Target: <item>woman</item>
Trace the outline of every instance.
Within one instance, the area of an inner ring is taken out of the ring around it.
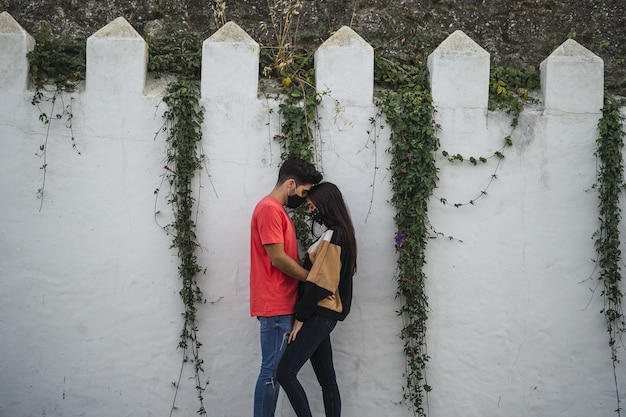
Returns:
[[[303,266],[310,271],[306,281],[300,284],[298,301],[295,308],[295,320],[288,338],[288,345],[277,370],[277,379],[287,395],[298,417],[312,417],[306,394],[296,375],[309,358],[322,390],[326,417],[339,417],[341,412],[341,402],[333,364],[330,334],[338,321],[343,321],[349,313],[352,299],[352,278],[356,270],[357,251],[354,228],[341,193],[333,183],[324,182],[313,187],[308,194],[307,202],[309,215],[313,221],[325,226],[327,229],[317,241],[308,249]]]

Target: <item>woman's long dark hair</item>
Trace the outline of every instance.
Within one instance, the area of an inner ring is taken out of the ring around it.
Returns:
[[[329,182],[322,182],[312,187],[308,194],[308,196],[313,203],[318,208],[326,226],[338,226],[341,239],[345,242],[347,251],[349,251],[352,263],[352,273],[355,274],[357,267],[357,247],[355,233],[349,212],[342,195],[337,186]]]

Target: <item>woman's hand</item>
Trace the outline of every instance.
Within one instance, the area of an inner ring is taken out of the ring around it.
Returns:
[[[301,328],[303,324],[303,322],[296,320],[294,320],[294,322],[292,326],[292,330],[289,334],[288,341],[288,343],[290,343],[296,339],[297,335]]]

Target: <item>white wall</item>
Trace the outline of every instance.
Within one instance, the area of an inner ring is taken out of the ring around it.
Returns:
[[[64,120],[52,120],[47,138],[47,172],[43,202],[36,197],[42,182],[42,158],[36,155],[48,132],[26,86],[26,55],[34,41],[6,12],[0,16],[0,189],[3,211],[0,223],[0,416],[153,416],[169,414],[183,354],[176,346],[182,323],[176,255],[170,248],[171,238],[160,227],[172,220],[164,182],[165,136],[157,133],[162,125],[164,80],[146,79],[146,44],[124,19],[117,19],[88,39],[87,80],[78,92],[62,96],[73,112],[72,130],[79,153],[73,150]],[[434,229],[455,239],[435,238],[429,243],[427,273],[430,302],[428,383],[434,387],[428,398],[430,416],[572,416],[611,415],[617,404],[600,294],[593,276],[595,253],[592,236],[598,225],[594,148],[602,102],[603,62],[574,41],[568,41],[542,63],[541,104],[527,106],[487,195],[473,205],[456,208],[440,204],[439,196],[459,203],[475,197],[489,181],[496,161],[481,167],[451,164],[439,156],[440,180],[429,213]],[[254,204],[274,186],[281,152],[273,137],[281,128],[277,100],[258,93],[258,44],[231,22],[204,42],[201,92],[206,114],[203,128],[206,169],[198,178],[199,263],[208,269],[199,279],[208,302],[199,307],[201,347],[208,384],[204,399],[209,416],[251,416],[253,390],[260,359],[257,322],[248,314],[248,221]],[[338,183],[350,207],[357,230],[360,251],[352,314],[333,333],[336,365],[346,417],[412,415],[401,402],[404,370],[394,275],[395,267],[393,209],[390,204],[388,129],[369,122],[378,113],[373,98],[373,49],[349,28],[342,28],[316,51],[316,84],[328,92],[319,109],[318,162],[327,180]],[[490,55],[461,32],[455,32],[432,53],[429,63],[441,148],[454,153],[489,156],[511,132],[509,116],[485,109]],[[185,369],[174,415],[193,415],[198,407],[190,368]],[[323,414],[321,395],[309,367],[302,374],[315,414]],[[288,400],[282,395],[276,416],[294,416]],[[618,385],[624,402],[625,377]],[[617,374],[626,375],[622,363]]]

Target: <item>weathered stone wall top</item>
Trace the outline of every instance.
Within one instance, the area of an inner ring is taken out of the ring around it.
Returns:
[[[521,1],[495,0],[482,1],[450,0],[376,0],[365,2],[356,0],[330,1],[301,0],[302,7],[297,24],[300,45],[312,51],[343,26],[349,26],[370,43],[390,53],[424,62],[435,47],[456,30],[462,30],[490,54],[493,65],[503,65],[521,68],[531,65],[537,67],[550,52],[568,38],[572,38],[602,58],[605,62],[607,83],[613,90],[626,97],[626,30],[626,17],[623,0],[535,0]],[[205,39],[221,27],[224,21],[235,21],[261,45],[276,45],[267,3],[263,0],[225,0],[225,16],[218,15],[215,0],[174,0],[162,2],[156,0],[91,2],[78,2],[74,0],[0,0],[0,11],[7,10],[31,34],[48,29],[54,36],[69,39],[84,39],[117,17],[124,16],[145,38],[166,34],[170,25],[181,25]],[[272,2],[275,8],[281,2]]]
[[[89,37],[87,43],[86,91],[90,93],[124,95],[135,93],[142,94],[145,88],[147,55],[147,44],[125,18],[119,17]],[[431,88],[435,105],[448,107],[487,108],[490,59],[488,53],[462,31],[455,31],[428,56]],[[259,44],[234,22],[229,22],[203,42],[202,96],[206,98],[247,99],[256,97],[258,85]],[[603,60],[570,38],[541,63],[541,86],[545,107],[576,112],[582,110],[594,113],[602,109],[604,65]],[[373,97],[373,48],[351,29],[344,26],[320,46],[315,55],[317,89],[331,92],[333,99],[353,103],[371,104]],[[28,64],[25,52],[34,46],[32,38],[7,12],[0,14],[0,34],[3,38],[3,62],[12,63],[12,67],[3,72],[0,79],[5,86],[25,86]]]

